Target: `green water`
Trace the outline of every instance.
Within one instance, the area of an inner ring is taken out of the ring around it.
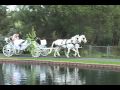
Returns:
[[[3,63],[1,64],[0,65],[0,85],[120,85],[120,72],[117,72],[105,70],[92,70],[69,67],[64,67],[49,65],[42,64],[38,65],[28,64],[13,64],[11,63],[7,64]]]

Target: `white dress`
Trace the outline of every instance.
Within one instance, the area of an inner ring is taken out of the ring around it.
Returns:
[[[14,44],[16,49],[20,50],[21,47],[20,46],[21,43],[25,41],[26,40],[21,39],[17,40],[18,39],[14,40]]]

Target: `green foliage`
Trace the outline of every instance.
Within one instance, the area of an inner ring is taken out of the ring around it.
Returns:
[[[19,8],[19,11],[15,11],[9,12],[6,11],[6,6],[1,5],[0,8],[1,13],[0,16],[0,33],[4,35],[8,34],[11,32],[11,28],[13,28],[17,31],[21,31],[23,34],[24,37],[31,29],[33,26],[36,31],[37,36],[43,38],[49,38],[52,40],[53,38],[53,40],[57,38],[69,38],[74,35],[77,34],[85,34],[88,40],[88,44],[97,45],[118,45],[120,36],[120,5],[18,5],[17,8]],[[29,36],[33,39],[34,39],[34,34],[33,36]]]
[[[34,29],[34,27],[33,27],[31,32],[26,35],[27,39],[27,40],[31,42],[31,45],[27,48],[27,52],[28,50],[32,55],[32,51],[36,49],[37,42],[35,41],[36,35],[36,31]]]
[[[6,6],[0,5],[0,34],[5,35],[6,33],[6,31],[7,33],[10,27],[9,23],[10,25],[10,21],[7,15],[7,11],[5,10],[8,8],[4,7]]]
[[[26,37],[31,39],[31,41],[34,41],[36,37],[36,31],[35,31],[33,26],[31,33],[28,33],[26,36]]]

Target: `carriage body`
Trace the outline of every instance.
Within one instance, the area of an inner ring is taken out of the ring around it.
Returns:
[[[28,42],[28,40],[22,40],[25,42],[21,44],[21,47],[18,46],[17,42],[16,40],[15,44],[9,39],[11,38],[5,38],[6,43],[7,43],[3,48],[3,54],[8,57],[10,57],[14,55],[20,55],[24,50],[25,52],[25,50],[28,46],[33,45],[34,47],[35,48],[31,50],[32,57],[47,56],[49,51],[49,50],[46,45],[47,45],[47,43],[46,39],[40,40],[41,43],[39,45],[36,41],[32,41]]]
[[[25,41],[23,41],[25,42],[21,44],[21,47],[16,46],[9,38],[5,38],[6,43],[7,43],[3,48],[3,54],[8,57],[15,55],[19,55],[30,45],[30,41],[29,44],[27,40]]]
[[[47,42],[46,39],[42,39],[44,40],[40,40],[40,44],[39,45],[36,41],[34,44],[34,47],[36,48],[33,49],[31,55],[32,53],[32,57],[46,56],[49,54],[49,48],[47,48],[46,44],[47,46]]]

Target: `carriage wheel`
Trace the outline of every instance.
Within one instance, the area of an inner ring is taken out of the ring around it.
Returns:
[[[34,49],[31,51],[32,57],[39,57],[40,56],[40,52],[38,48]]]
[[[47,56],[49,54],[49,50],[47,49],[41,49],[40,51],[42,56]]]
[[[16,55],[21,55],[23,51],[19,50],[16,49],[15,52]]]
[[[48,49],[42,48],[44,49],[40,49],[41,55],[43,56],[47,56],[49,53],[49,49]]]
[[[6,44],[3,48],[3,54],[8,57],[12,56],[14,53],[14,49],[11,47],[13,46],[7,45]]]

